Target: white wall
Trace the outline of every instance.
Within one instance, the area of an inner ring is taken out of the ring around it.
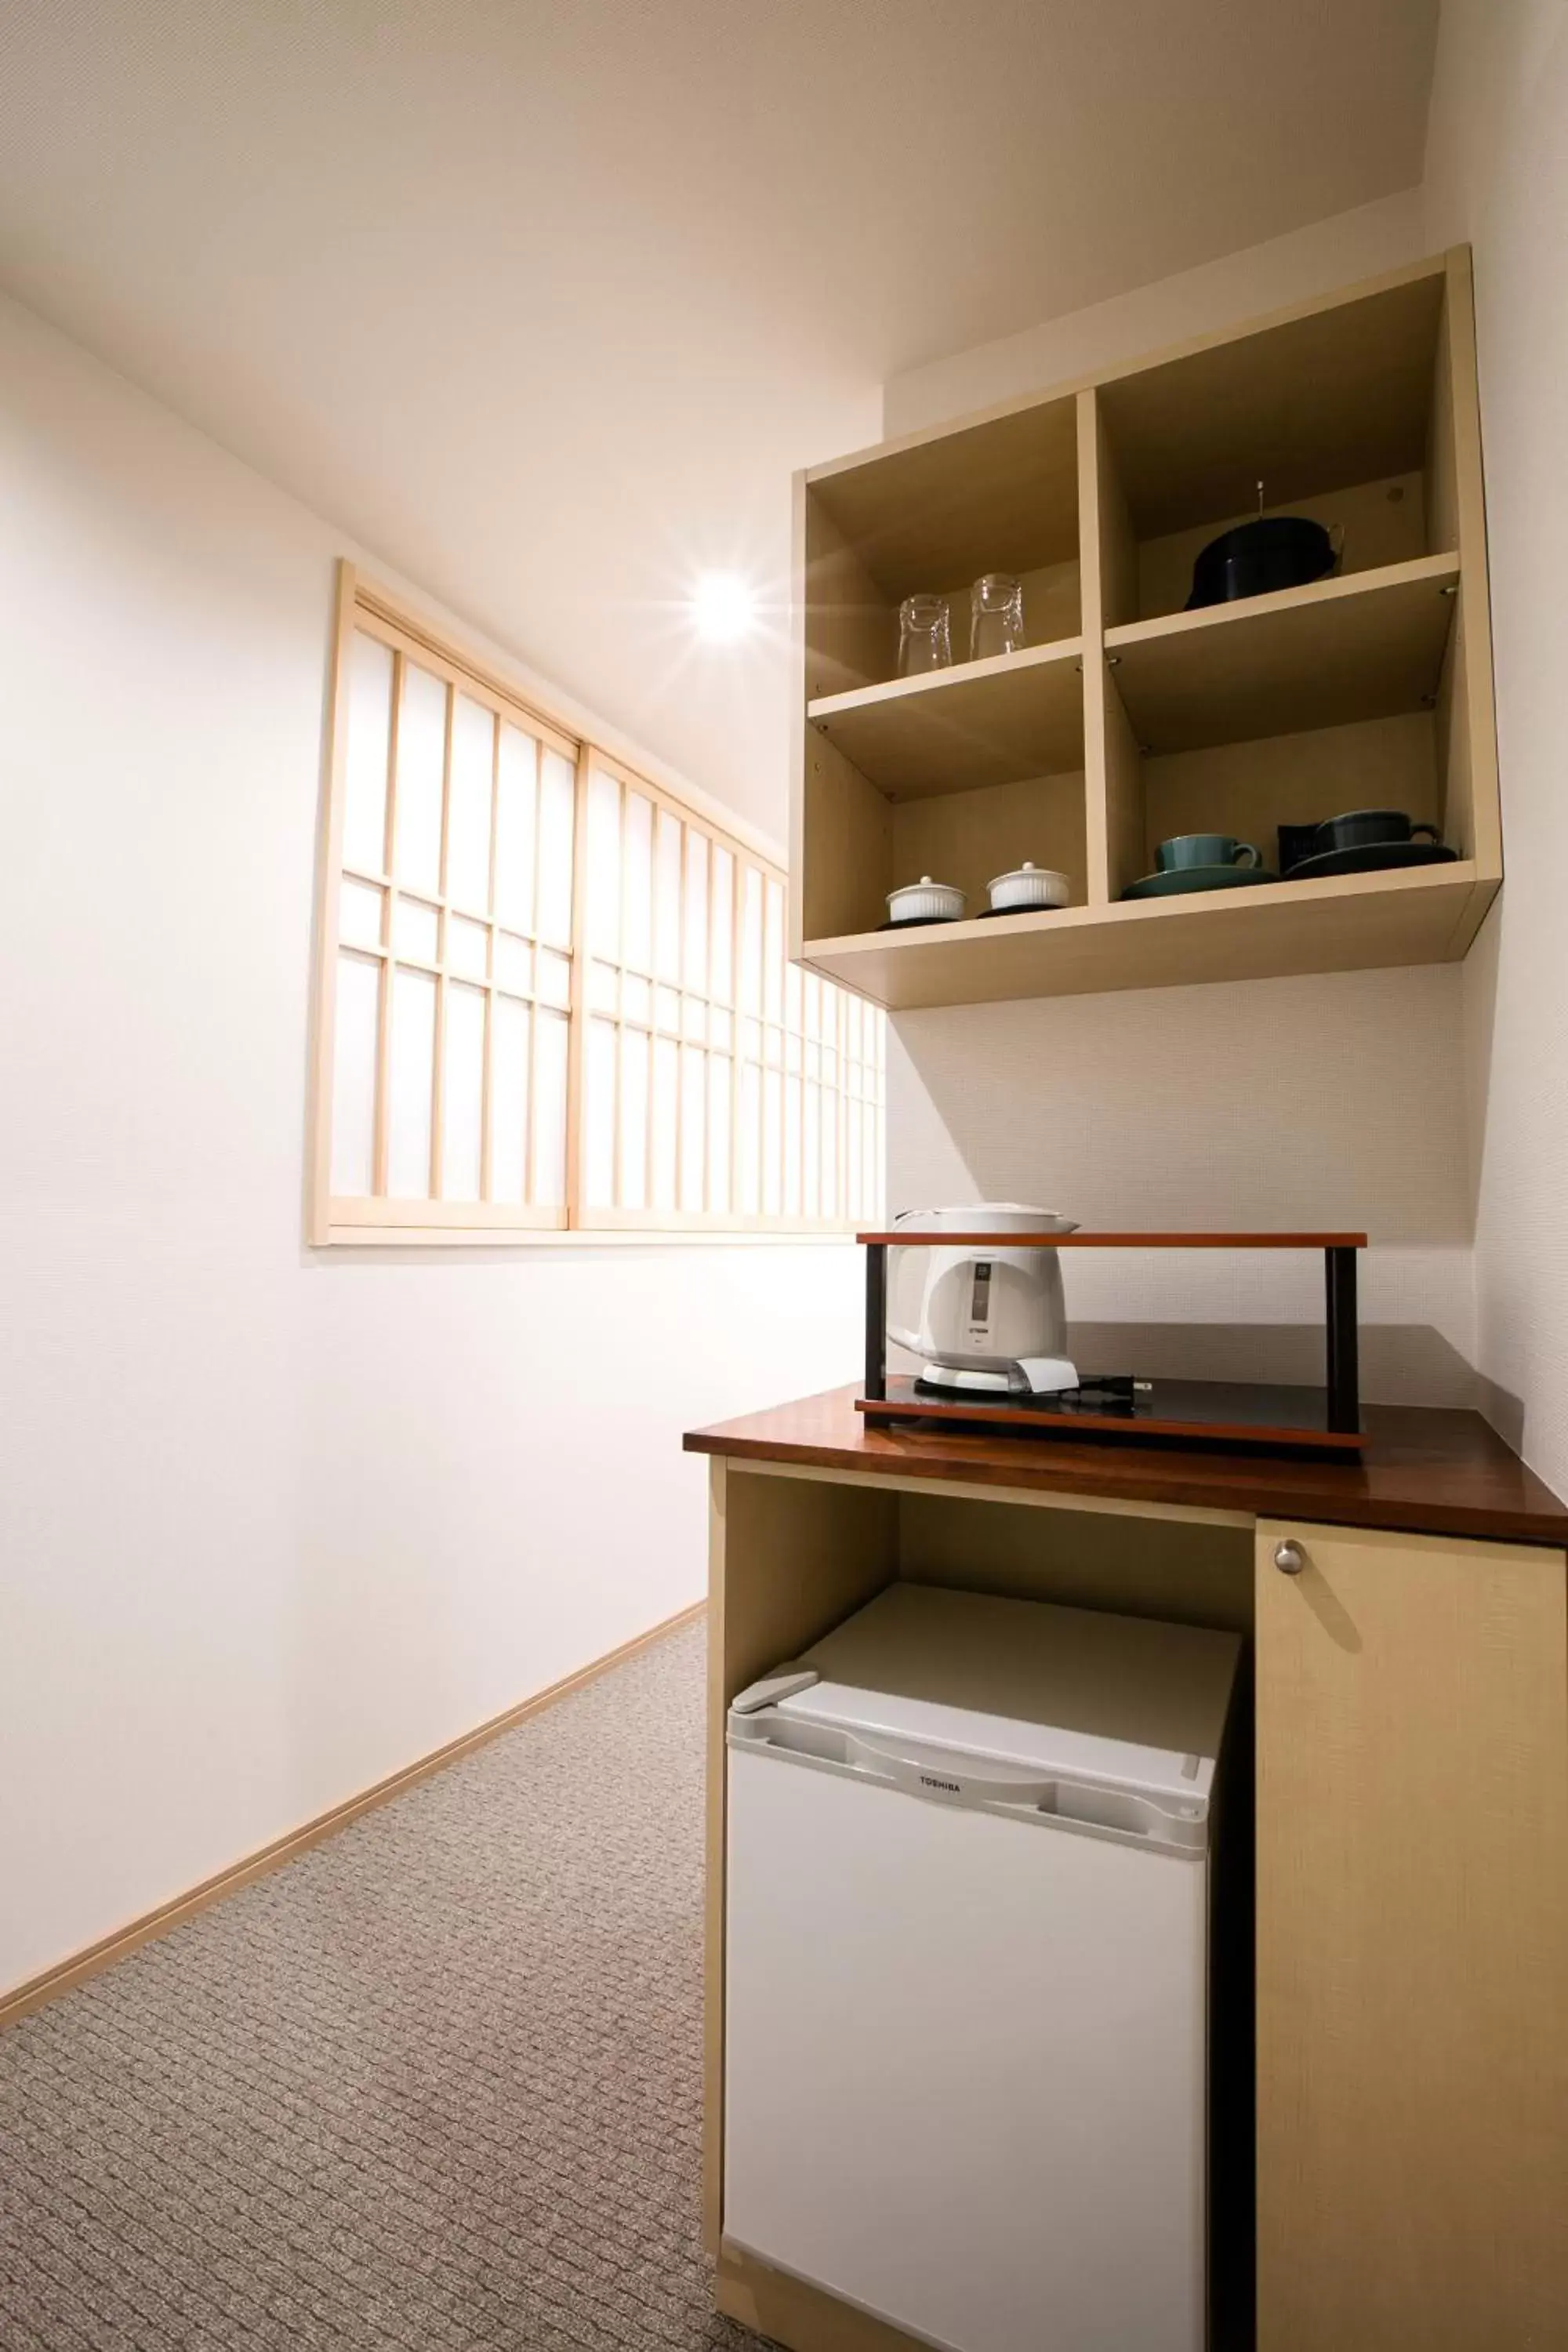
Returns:
[[[1306,299],[1421,257],[1428,248],[1420,191],[1411,188],[1070,313],[1063,313],[1018,334],[961,352],[892,378],[883,388],[884,434],[900,435],[1123,362],[1287,304]]]
[[[1568,996],[1564,982],[1564,890],[1568,869],[1568,718],[1562,684],[1568,635],[1568,8],[1562,0],[1447,0],[1442,14],[1427,167],[1428,233],[1435,241],[1469,240],[1474,247],[1507,882],[1496,909],[1464,970],[1479,1185],[1475,1249],[1479,1359],[1500,1423],[1558,1491],[1568,1491]]]
[[[5,676],[0,1229],[0,1989],[37,1971],[682,1608],[704,1588],[706,1465],[679,1453],[682,1428],[851,1376],[858,1336],[858,1270],[848,1246],[306,1253],[300,1223],[310,918],[333,558],[343,545],[323,524],[22,310],[0,304],[0,659]]]
[[[1363,1276],[1363,1378],[1370,1397],[1434,1402],[1479,1401],[1470,1242],[1473,1215],[1462,1088],[1462,993],[1458,970],[1434,968],[1124,993],[899,1015],[889,1070],[889,1181],[890,1207],[979,1195],[1053,1204],[1086,1223],[1133,1229],[1288,1225],[1368,1230],[1373,1241]],[[1405,263],[1430,249],[1419,192],[1410,191],[891,381],[885,389],[886,429],[897,433],[1060,382]],[[1224,1377],[1314,1378],[1320,1362],[1321,1273],[1308,1260],[1237,1258],[1068,1260],[1068,1307],[1079,1351],[1122,1368]]]

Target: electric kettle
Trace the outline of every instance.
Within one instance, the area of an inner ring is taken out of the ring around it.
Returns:
[[[1016,1203],[976,1203],[958,1207],[905,1212],[893,1220],[896,1231],[996,1234],[997,1248],[972,1242],[951,1247],[895,1248],[889,1255],[888,1337],[923,1360],[919,1386],[963,1393],[1043,1394],[1079,1387],[1079,1372],[1068,1358],[1065,1307],[1058,1254],[1050,1247],[1008,1247],[1007,1234],[1075,1232],[1077,1223],[1048,1210]]]

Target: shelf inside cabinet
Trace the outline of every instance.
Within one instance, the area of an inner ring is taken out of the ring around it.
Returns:
[[[1462,959],[1498,886],[1471,861],[1435,866],[1051,912],[804,942],[807,965],[891,1010],[1394,966]]]
[[[1018,573],[1077,559],[1079,549],[1076,405],[1068,397],[1037,403],[933,436],[924,436],[812,469],[808,478],[812,500],[872,579],[891,600],[995,571]]]
[[[896,801],[983,789],[1027,778],[1080,769],[1085,759],[1080,638],[1073,638],[816,699],[808,704],[808,719],[887,798]]]
[[[1383,718],[1433,706],[1436,699],[1453,615],[1460,562],[1455,554],[1438,554],[1238,602],[1108,629],[1103,641],[1129,717],[1142,743],[1154,752],[1173,752]]]

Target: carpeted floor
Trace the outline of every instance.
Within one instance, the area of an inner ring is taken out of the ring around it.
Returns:
[[[401,2347],[403,2352],[747,2352],[758,2340],[712,2316],[699,2234],[701,1628],[681,1632],[0,2037],[0,2343],[7,2352],[165,2352],[165,2347]]]

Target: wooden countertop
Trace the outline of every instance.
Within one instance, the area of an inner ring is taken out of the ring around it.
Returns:
[[[1568,1548],[1568,1510],[1476,1412],[1371,1404],[1363,1409],[1368,1442],[1359,1461],[1135,1443],[1014,1437],[923,1424],[918,1428],[869,1426],[854,1407],[858,1388],[848,1385],[685,1435],[685,1450],[738,1459],[1237,1511],[1254,1515]]]

